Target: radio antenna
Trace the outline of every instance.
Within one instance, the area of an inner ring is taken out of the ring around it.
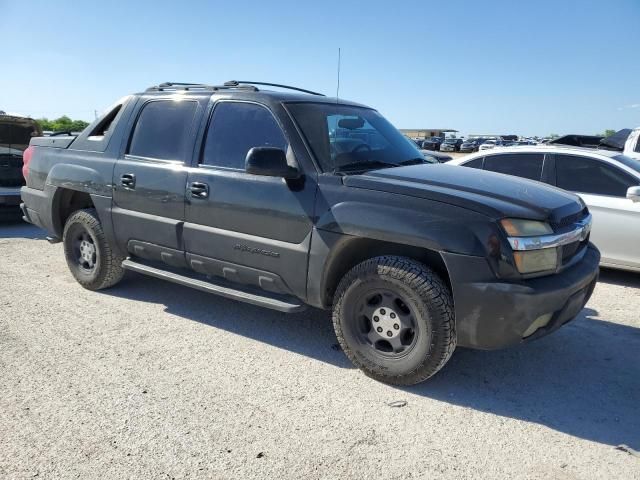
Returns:
[[[338,48],[338,53],[337,74],[337,78],[336,99],[336,103],[338,103],[339,97],[340,81],[340,77],[341,57],[341,50],[342,49]]]

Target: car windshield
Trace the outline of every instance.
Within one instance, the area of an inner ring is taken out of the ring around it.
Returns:
[[[414,143],[403,135],[376,111],[368,108],[326,103],[289,103],[287,108],[302,131],[322,170],[326,172],[330,171],[363,170],[378,168],[385,168],[414,163],[427,163]]]
[[[449,138],[444,141],[444,143],[453,143],[453,144],[457,143],[458,139],[453,138]]]
[[[624,155],[617,155],[612,157],[615,159],[626,166],[640,173],[640,161]]]

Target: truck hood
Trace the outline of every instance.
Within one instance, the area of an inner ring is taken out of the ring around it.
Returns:
[[[450,204],[475,211],[496,219],[507,217],[540,220],[559,223],[566,217],[578,214],[584,209],[585,205],[577,195],[537,182],[506,175],[475,169],[443,164],[420,165],[374,170],[364,174],[346,176],[343,181],[346,186],[387,192],[427,199]]]

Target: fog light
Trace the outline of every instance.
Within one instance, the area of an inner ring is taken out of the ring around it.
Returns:
[[[557,266],[557,250],[554,248],[548,248],[539,250],[517,251],[513,253],[516,266],[519,272],[526,274],[551,270],[555,270]]]
[[[531,335],[541,328],[546,326],[552,318],[553,313],[548,313],[540,316],[531,324],[523,334],[523,339]]]

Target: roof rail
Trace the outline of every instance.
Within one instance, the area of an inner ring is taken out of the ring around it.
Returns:
[[[293,90],[313,95],[320,96],[325,96],[324,94],[300,88],[281,84],[270,83],[264,82],[231,80],[224,83],[224,87],[241,87],[244,85],[254,85],[271,86],[276,87]]]
[[[184,90],[184,91],[197,90],[214,91],[234,88],[258,91],[257,87],[250,85],[227,85],[217,86],[198,83],[176,82],[164,82],[157,85],[153,86],[146,89],[147,92],[151,91]]]

